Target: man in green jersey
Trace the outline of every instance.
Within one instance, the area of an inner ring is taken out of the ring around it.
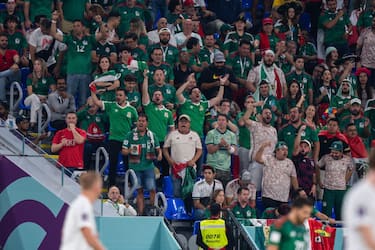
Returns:
[[[150,84],[154,84],[154,75],[156,71],[156,70],[160,69],[164,72],[165,80],[168,83],[172,85],[174,84],[174,76],[172,68],[170,65],[163,62],[163,57],[164,55],[163,48],[159,47],[154,47],[150,52],[149,75],[150,81],[151,79]]]
[[[163,96],[163,103],[169,110],[173,110],[176,104],[176,91],[174,87],[170,84],[165,82],[165,72],[161,69],[156,69],[154,72],[153,76],[154,84],[151,84],[148,89],[149,94],[152,95],[157,91],[161,92]]]
[[[73,22],[73,32],[69,35],[63,35],[57,32],[56,24],[60,14],[56,11],[52,14],[51,35],[58,41],[65,43],[68,47],[67,52],[67,82],[68,92],[75,97],[76,95],[79,97],[77,106],[79,107],[85,104],[88,96],[89,90],[88,86],[92,80],[91,74],[92,70],[91,53],[95,46],[96,40],[94,36],[87,36],[82,21],[78,20]]]
[[[125,3],[120,5],[120,4],[114,9],[117,11],[121,14],[121,20],[120,24],[118,28],[118,34],[120,38],[123,38],[125,34],[129,31],[130,27],[130,20],[137,17],[141,19],[143,21],[145,21],[144,10],[136,5],[136,0],[130,0],[126,1],[120,1]]]
[[[138,43],[139,43],[137,34],[133,33],[126,33],[124,37],[124,43],[125,45],[130,47],[131,49],[131,54],[133,58],[134,59],[138,61],[147,61],[148,59],[147,55],[144,50],[143,50],[140,48]]]
[[[327,3],[328,10],[327,10],[319,17],[319,22],[324,32],[324,45],[326,49],[331,46],[335,47],[338,51],[340,55],[344,55],[344,54],[348,53],[349,48],[348,47],[348,36],[352,30],[352,25],[350,21],[348,16],[343,9],[337,11],[337,0],[328,0]]]
[[[64,33],[68,33],[72,31],[73,27],[73,24],[74,20],[84,20],[85,16],[85,12],[87,12],[91,4],[89,0],[59,0],[58,3],[58,9],[61,14],[62,20],[61,28]]]
[[[25,0],[24,3],[24,8],[23,6],[25,21],[25,28],[30,30],[32,23],[37,20],[35,20],[35,17],[39,15],[44,15],[48,18],[52,17],[51,16],[52,7],[54,2],[53,0]]]
[[[247,226],[251,226],[252,225],[250,221],[247,219],[254,219],[257,217],[256,214],[256,209],[252,207],[249,206],[249,203],[250,191],[248,187],[241,187],[237,190],[237,194],[238,200],[235,204],[235,205],[232,209],[232,211],[235,217],[243,224]]]
[[[152,95],[152,101],[150,101],[150,96],[148,92],[148,75],[146,70],[144,74],[144,79],[142,87],[142,103],[146,114],[150,122],[149,129],[155,134],[158,139],[161,148],[163,148],[164,143],[167,133],[174,130],[174,124],[172,112],[163,105],[163,100],[164,94],[159,90],[154,91]],[[160,163],[161,167],[161,172],[162,176],[169,176],[169,165],[164,156]]]
[[[95,89],[91,89],[91,94],[94,104],[103,110],[108,115],[109,119],[110,126],[109,131],[109,143],[108,141],[110,166],[109,171],[109,187],[115,185],[116,185],[116,172],[118,157],[119,152],[121,152],[123,142],[127,134],[131,129],[138,118],[138,114],[135,108],[128,103],[127,100],[124,89],[116,89],[116,102],[104,102],[99,100],[95,93]],[[92,83],[90,86],[94,86]]]
[[[268,243],[267,250],[308,250],[309,241],[308,243],[309,238],[306,229],[304,225],[304,221],[309,218],[312,212],[313,204],[311,200],[303,198],[298,198],[293,201],[292,207],[290,213],[285,217],[275,222],[275,224],[271,226],[271,229]]]
[[[149,47],[149,54],[151,54],[150,52],[155,48],[160,48],[162,51],[162,62],[166,63],[172,67],[178,62],[178,56],[179,52],[177,48],[170,43],[171,37],[171,31],[167,28],[161,28],[158,32],[158,34],[160,42],[154,44],[150,46]]]
[[[155,177],[153,160],[161,161],[162,157],[162,153],[157,136],[147,128],[148,124],[148,119],[146,115],[141,113],[138,119],[136,128],[132,131],[128,132],[122,146],[122,153],[128,157],[129,168],[134,170],[136,174],[138,182],[137,193],[137,206],[139,215],[143,215],[144,209],[144,188],[150,191],[150,204],[154,204],[155,198]]]

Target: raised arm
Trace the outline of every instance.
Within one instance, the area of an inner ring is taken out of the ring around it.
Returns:
[[[178,88],[176,92],[176,96],[179,103],[181,104],[185,102],[185,96],[184,98],[183,93],[188,86],[188,85],[192,83],[190,82],[193,80],[195,81],[194,77],[194,73],[193,73],[189,75],[185,83]]]
[[[142,104],[145,105],[149,104],[150,102],[150,97],[148,91],[148,70],[144,70],[143,74],[144,78],[142,88]]]
[[[255,161],[259,163],[260,164],[264,164],[263,154],[264,150],[266,147],[270,147],[271,146],[271,142],[268,141],[268,142],[263,143],[259,149],[255,156]]]
[[[306,129],[306,125],[302,125],[299,130],[295,139],[294,144],[293,152],[293,156],[297,156],[299,153],[299,149],[301,140],[301,136],[302,134]]]
[[[103,109],[104,107],[104,106],[103,102],[99,100],[95,92],[95,90],[94,92],[91,88],[91,86],[95,85],[95,83],[90,83],[91,96],[94,103],[96,105],[100,108]]]
[[[61,42],[63,42],[63,35],[59,34],[57,31],[57,21],[59,18],[59,13],[56,11],[55,10],[52,14],[51,28],[50,32],[51,36],[55,38],[57,40]]]
[[[223,98],[224,92],[224,87],[228,80],[229,76],[229,74],[224,75],[226,76],[220,77],[220,87],[217,96],[209,100],[209,106],[211,107],[216,105],[220,103],[220,102]]]
[[[250,126],[253,121],[251,121],[250,116],[253,114],[254,110],[254,106],[250,103],[249,103],[246,108],[246,111],[243,116],[239,119],[238,124],[240,126]]]

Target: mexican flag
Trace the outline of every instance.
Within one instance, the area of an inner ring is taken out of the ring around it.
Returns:
[[[95,78],[94,82],[112,82],[119,79],[121,76],[121,74],[120,73],[116,73],[114,70],[110,70],[106,72],[99,75],[96,75]]]

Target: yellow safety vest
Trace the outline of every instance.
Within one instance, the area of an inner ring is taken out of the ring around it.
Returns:
[[[226,234],[225,221],[221,219],[217,219],[213,220],[209,219],[208,220],[204,220],[200,222],[200,226],[202,237],[203,243],[209,247],[210,248],[218,249],[226,247],[228,244],[228,240]]]

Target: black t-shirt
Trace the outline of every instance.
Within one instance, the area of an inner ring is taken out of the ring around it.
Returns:
[[[219,79],[220,77],[226,75],[224,74],[229,74],[229,81],[232,83],[238,84],[238,82],[232,70],[226,67],[220,68],[215,67],[213,64],[206,68],[204,69],[200,76],[199,81],[199,88],[202,89],[201,87],[202,83],[213,83],[220,80]],[[217,94],[219,90],[219,86],[215,87],[214,87],[207,90],[202,90],[203,94],[205,95],[208,100],[212,98],[216,97]],[[229,86],[225,86],[224,93],[224,98],[231,99],[233,98],[232,92]]]

